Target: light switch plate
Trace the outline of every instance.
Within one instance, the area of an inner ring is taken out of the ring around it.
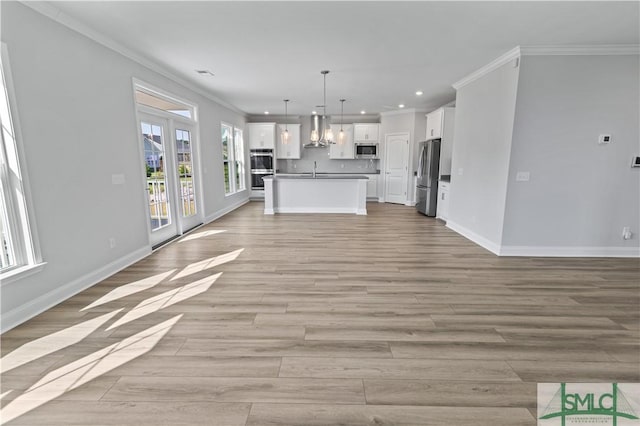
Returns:
[[[530,179],[530,172],[526,171],[521,171],[516,173],[516,181],[529,181]]]

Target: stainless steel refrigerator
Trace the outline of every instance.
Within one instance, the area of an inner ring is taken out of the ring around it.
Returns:
[[[417,210],[425,215],[434,217],[436,213],[437,196],[439,173],[440,139],[424,141],[419,143],[419,161],[417,173]]]

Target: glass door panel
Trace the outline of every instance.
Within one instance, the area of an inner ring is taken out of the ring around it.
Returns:
[[[176,138],[175,137],[176,146],[176,158],[178,166],[179,191],[181,211],[182,217],[189,217],[197,214],[193,173],[193,167],[191,141],[191,131],[185,130],[179,128],[175,130]]]
[[[175,218],[172,191],[173,184],[171,153],[170,146],[166,144],[171,136],[168,130],[169,126],[167,121],[160,118],[143,116],[140,123],[141,139],[143,144],[144,158],[144,166],[146,173],[146,180],[145,185],[151,234],[150,239],[151,245],[155,246],[179,234]]]
[[[148,201],[149,205],[151,230],[154,231],[171,223],[165,168],[165,161],[166,157],[163,130],[162,126],[142,121],[141,126],[144,147],[146,168],[147,172]]]

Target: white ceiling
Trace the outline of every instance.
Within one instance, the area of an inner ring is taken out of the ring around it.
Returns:
[[[362,109],[372,114],[395,109],[401,102],[408,108],[435,108],[454,99],[452,84],[516,46],[639,44],[639,2],[519,2],[432,2],[416,1],[296,2],[140,1],[64,1],[51,4],[66,15],[189,81],[248,114],[262,114],[266,109],[273,114],[284,114],[283,99],[289,98],[289,114],[308,115],[322,100],[322,69],[332,70],[327,77],[327,95],[328,115],[339,111],[339,98],[346,98],[345,114],[356,114]],[[195,69],[211,70],[216,76],[198,75]],[[415,90],[423,90],[424,96],[416,97]]]

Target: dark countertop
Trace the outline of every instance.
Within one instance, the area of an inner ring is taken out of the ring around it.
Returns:
[[[322,173],[318,173],[315,177],[310,174],[300,175],[287,175],[279,174],[275,176],[266,176],[262,179],[285,180],[294,180],[298,179],[303,180],[313,179],[316,180],[321,179],[325,180],[329,179],[337,179],[335,180],[344,179],[353,180],[370,179],[366,176],[362,175],[333,175]]]
[[[329,175],[361,175],[376,174],[380,174],[380,170],[375,170],[371,171],[367,171],[349,172],[317,172],[318,174]],[[282,172],[276,171],[277,175],[285,175],[283,176],[290,175],[310,175],[312,172]]]

